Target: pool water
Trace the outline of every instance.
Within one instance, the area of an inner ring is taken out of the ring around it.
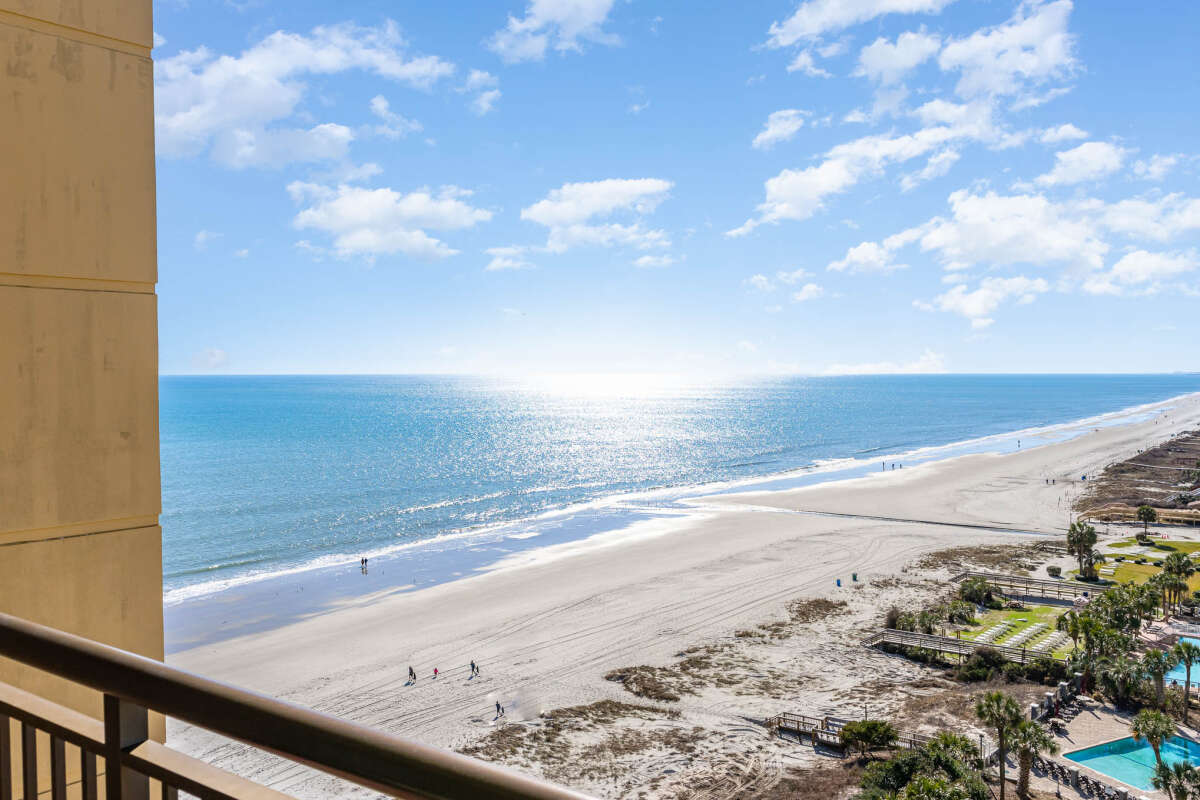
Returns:
[[[1169,687],[1173,682],[1177,683],[1181,687],[1184,685],[1186,677],[1184,665],[1178,663],[1165,677],[1166,683]],[[1193,684],[1200,683],[1200,663],[1193,663],[1192,676]],[[1200,646],[1200,638],[1184,637],[1180,637],[1180,641],[1187,641]]]
[[[1152,779],[1155,765],[1153,750],[1145,740],[1138,741],[1132,738],[1125,738],[1065,754],[1065,758],[1135,787],[1146,790],[1153,789]],[[1163,743],[1162,750],[1163,761],[1169,765],[1184,761],[1200,765],[1200,744],[1176,735]]]

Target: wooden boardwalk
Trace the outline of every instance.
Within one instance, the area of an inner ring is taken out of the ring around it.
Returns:
[[[768,729],[778,734],[793,733],[802,741],[807,738],[815,745],[819,744],[841,750],[843,746],[840,739],[840,730],[852,720],[830,716],[816,717],[800,714],[786,712],[767,719],[765,723]],[[901,748],[915,749],[930,741],[932,737],[909,732],[898,731],[896,746]]]
[[[966,571],[953,576],[950,580],[955,583],[960,583],[969,578],[982,578],[1005,594],[1032,597],[1051,598],[1061,600],[1073,600],[1087,596],[1095,596],[1107,591],[1107,586],[1064,581],[1047,580],[1023,576],[1018,576],[995,573],[972,571]]]
[[[1008,660],[1023,664],[1042,658],[1065,662],[1066,658],[1053,656],[1050,652],[1007,646],[999,644],[980,643],[969,639],[963,639],[891,629],[886,629],[872,635],[862,642],[863,646],[873,647],[883,644],[889,644],[907,647],[915,647],[965,657],[982,648],[987,648],[998,652]]]

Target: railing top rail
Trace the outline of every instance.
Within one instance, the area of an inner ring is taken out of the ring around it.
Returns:
[[[121,699],[238,740],[388,795],[421,798],[452,798],[477,797],[548,800],[587,800],[582,794],[455,753],[412,742],[318,712],[209,679],[118,649],[0,612],[0,655]]]
[[[1062,581],[1050,580],[1028,576],[1013,575],[969,570],[958,573],[950,578],[951,582],[958,583],[968,578],[975,577],[981,577],[992,583],[1035,588],[1079,595],[1085,593],[1098,594],[1107,590],[1108,586]]]
[[[993,643],[983,643],[972,640],[887,628],[862,641],[864,646],[871,646],[884,642],[895,644],[924,646],[928,649],[938,649],[944,652],[966,652],[985,647],[1009,656],[1020,656],[1024,661],[1043,657],[1061,661],[1066,659],[1054,656],[1049,652],[1041,652],[1033,648],[1025,648]]]

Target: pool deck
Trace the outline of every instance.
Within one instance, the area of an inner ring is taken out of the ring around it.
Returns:
[[[1119,712],[1111,707],[1097,703],[1092,703],[1067,724],[1067,734],[1055,736],[1060,753],[1052,758],[1059,763],[1078,768],[1082,772],[1114,787],[1128,789],[1132,798],[1147,797],[1153,800],[1167,800],[1167,795],[1154,789],[1145,790],[1125,784],[1112,777],[1063,758],[1063,754],[1111,741],[1129,737],[1129,722],[1132,717],[1131,712]],[[1054,792],[1056,784],[1052,778],[1034,772],[1031,778],[1031,786],[1042,791]],[[1200,735],[1195,728],[1177,725],[1177,734],[1196,741],[1200,741]],[[1073,788],[1063,785],[1061,789],[1063,798],[1091,798],[1078,792]],[[1200,712],[1196,713],[1192,721],[1200,720]],[[1015,771],[1015,758],[1010,758],[1010,763]]]

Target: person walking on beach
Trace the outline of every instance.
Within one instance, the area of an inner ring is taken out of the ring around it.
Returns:
[[[504,711],[503,707],[499,701],[496,701],[496,716],[499,717],[504,715]]]
[[[472,659],[470,662],[470,672],[472,676],[478,676],[478,669],[476,664]]]
[[[409,665],[408,670],[409,679],[410,683],[415,683],[417,678],[414,668]]]
[[[435,667],[433,670],[433,678],[436,680],[438,676],[438,669]]]

